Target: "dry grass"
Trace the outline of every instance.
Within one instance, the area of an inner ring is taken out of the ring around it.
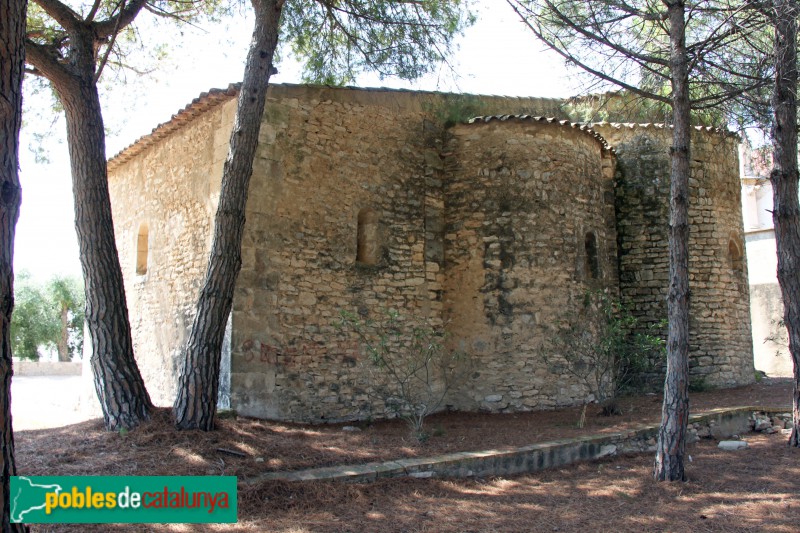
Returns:
[[[462,480],[388,480],[364,486],[324,483],[263,483],[240,486],[239,523],[234,526],[149,525],[145,526],[97,526],[94,531],[399,531],[794,531],[800,521],[800,451],[784,446],[785,437],[750,435],[750,449],[732,453],[719,451],[711,441],[692,446],[688,483],[670,484],[651,482],[652,457],[643,455],[587,464],[510,479]],[[245,419],[221,420],[219,432],[174,432],[166,409],[158,412],[153,421],[128,434],[105,433],[97,420],[58,429],[16,433],[19,473],[34,475],[238,475],[241,481],[261,471],[293,469],[522,444],[587,433],[604,432],[658,420],[660,401],[656,396],[626,400],[624,416],[610,418],[590,416],[585,430],[574,428],[578,409],[509,415],[442,414],[430,421],[444,433],[419,446],[400,422],[373,424],[356,433],[344,432],[340,426],[303,426]],[[791,385],[788,381],[770,380],[753,386],[692,395],[693,410],[744,405],[788,406]],[[36,527],[35,531],[86,531],[88,526]],[[220,452],[219,447],[245,453],[244,458]]]

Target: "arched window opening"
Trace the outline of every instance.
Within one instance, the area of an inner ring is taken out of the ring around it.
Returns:
[[[585,250],[585,275],[587,279],[598,279],[600,274],[597,247],[597,240],[594,231],[590,231],[585,234],[584,244]]]
[[[135,271],[137,275],[144,275],[147,273],[148,265],[149,239],[148,225],[145,223],[141,223],[137,236],[136,255],[136,267]]]
[[[738,240],[734,236],[729,240],[728,249],[728,258],[730,266],[733,270],[739,272],[743,270],[743,264],[744,256],[742,247]]]
[[[376,265],[380,262],[379,218],[377,212],[369,208],[365,208],[360,211],[358,215],[357,242],[357,250],[356,259],[357,263],[365,265]]]

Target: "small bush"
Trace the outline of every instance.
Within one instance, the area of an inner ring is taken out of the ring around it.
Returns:
[[[624,309],[618,300],[611,297],[604,291],[588,291],[577,311],[567,312],[557,323],[558,330],[547,342],[544,350],[546,362],[557,372],[564,371],[576,377],[589,391],[586,404],[593,398],[601,405],[605,415],[619,414],[616,399],[624,392],[640,388],[642,376],[657,373],[663,366],[666,354],[665,341],[657,334],[664,324],[654,324],[644,334],[637,318]],[[581,421],[585,419],[585,406]]]
[[[402,316],[395,310],[384,311],[381,320],[367,320],[347,311],[341,311],[341,319],[334,325],[341,330],[355,332],[370,359],[365,367],[369,382],[370,394],[382,401],[388,412],[406,421],[419,442],[424,442],[429,436],[424,429],[425,417],[440,409],[448,393],[458,384],[463,382],[469,374],[469,366],[464,354],[445,348],[446,335],[443,328],[432,325],[426,320],[418,317]]]
[[[432,106],[427,106],[427,111],[432,117],[435,122],[445,128],[449,128],[456,124],[464,122],[470,119],[484,114],[486,109],[486,105],[479,97],[471,95],[447,95],[438,105]]]
[[[690,377],[689,386],[689,392],[693,393],[702,392],[706,392],[714,389],[715,388],[706,381],[705,377],[701,376]]]
[[[774,356],[779,358],[788,355],[789,338],[784,319],[772,319],[770,322],[770,326],[769,335],[766,336],[763,341],[764,344],[770,343],[774,349]]]

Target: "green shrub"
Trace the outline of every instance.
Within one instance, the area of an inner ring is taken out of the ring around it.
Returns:
[[[469,373],[469,364],[464,354],[448,349],[445,345],[446,335],[442,327],[432,325],[426,319],[410,316],[401,316],[396,310],[386,310],[379,320],[368,320],[346,311],[340,311],[341,319],[334,324],[338,329],[355,333],[368,357],[368,363],[365,367],[369,382],[369,394],[382,401],[387,411],[407,422],[419,442],[424,442],[429,436],[424,429],[425,417],[440,409],[449,392],[458,384],[464,381]]]
[[[426,106],[426,110],[435,122],[446,129],[475,117],[485,114],[486,106],[480,97],[472,95],[446,95],[441,102],[435,105]]]
[[[689,392],[695,393],[698,392],[706,392],[714,389],[714,387],[707,382],[704,376],[696,376],[690,378],[689,385]]]
[[[658,373],[663,366],[666,354],[665,343],[658,333],[665,326],[662,322],[646,328],[641,327],[638,319],[621,306],[619,301],[603,291],[595,290],[586,293],[577,309],[564,314],[556,323],[557,332],[546,342],[544,349],[545,359],[553,372],[566,372],[577,378],[590,391],[585,404],[589,403],[592,397],[602,405],[604,415],[619,413],[616,400],[624,392],[640,389],[646,376]],[[582,419],[585,415],[585,406]]]

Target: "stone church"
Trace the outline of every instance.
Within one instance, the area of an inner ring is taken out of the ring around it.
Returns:
[[[646,324],[665,318],[668,263],[669,128],[651,124],[598,123],[588,126],[567,121],[560,99],[473,97],[395,90],[276,85],[270,88],[251,182],[240,272],[223,355],[222,401],[243,415],[297,421],[339,421],[381,415],[381,408],[362,387],[365,355],[355,340],[332,325],[342,310],[369,316],[386,308],[444,325],[452,344],[477,362],[475,371],[447,403],[458,409],[503,412],[550,408],[582,402],[588,393],[572,375],[557,372],[544,361],[543,341],[565,310],[574,309],[588,290],[601,289],[616,295]],[[172,403],[179,361],[205,271],[221,177],[236,106],[237,86],[208,92],[109,161],[109,182],[137,358],[148,388],[157,404]],[[691,181],[691,373],[708,386],[733,386],[754,380],[747,279],[735,135],[698,127],[693,133]],[[465,114],[476,110],[480,117],[467,122]]]

